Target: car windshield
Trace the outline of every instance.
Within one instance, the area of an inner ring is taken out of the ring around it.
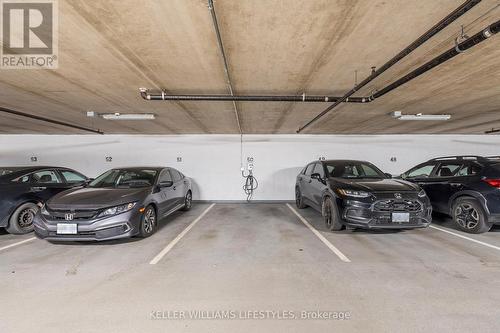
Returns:
[[[88,187],[97,188],[121,188],[144,187],[148,187],[153,185],[157,174],[157,170],[149,169],[112,169],[101,175],[91,182],[89,183]]]
[[[351,161],[346,162],[342,161],[332,161],[330,162],[326,162],[326,169],[328,173],[329,177],[333,177],[349,179],[378,179],[387,178],[382,171],[381,171],[376,167],[374,165],[363,162]]]

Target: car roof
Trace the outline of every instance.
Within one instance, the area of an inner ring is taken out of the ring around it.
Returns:
[[[170,167],[152,166],[135,166],[133,167],[116,167],[111,170],[137,170],[146,169],[159,171]]]
[[[26,173],[34,172],[39,170],[50,169],[70,169],[65,167],[47,166],[17,166],[13,167],[7,166],[1,166],[0,169],[9,169],[13,171],[13,173],[17,173],[21,172]]]
[[[331,159],[329,160],[321,160],[316,162],[328,163],[332,163],[330,162],[337,163],[362,163],[373,164],[367,161],[361,160],[343,159]]]
[[[487,156],[467,155],[459,155],[455,156],[446,156],[438,157],[431,159],[424,163],[431,162],[456,161],[459,162],[470,161],[474,161],[485,164],[495,164],[500,162],[500,156]]]

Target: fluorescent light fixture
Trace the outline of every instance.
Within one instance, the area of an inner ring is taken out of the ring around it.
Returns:
[[[412,115],[403,115],[400,111],[396,111],[390,113],[391,116],[399,120],[412,120],[433,121],[442,121],[451,119],[451,115],[444,115],[446,114],[438,115],[434,115],[430,114],[428,115],[420,113]]]
[[[146,114],[148,113],[140,114],[127,114],[115,113],[111,113],[109,114],[103,114],[99,115],[104,119],[109,120],[154,120],[155,118],[155,114]]]

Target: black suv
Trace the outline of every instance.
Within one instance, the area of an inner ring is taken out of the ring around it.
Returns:
[[[426,227],[431,223],[431,205],[425,193],[418,185],[399,179],[391,179],[391,175],[385,174],[372,164],[364,161],[346,160],[331,160],[327,161],[318,161],[308,164],[297,177],[295,191],[297,208],[304,208],[308,205],[321,212],[327,228],[333,231],[341,230],[344,226],[350,229],[359,228],[371,229],[378,228],[406,229]]]
[[[500,222],[500,157],[460,156],[451,156],[432,159],[413,168],[401,175],[403,179],[417,183],[425,190],[432,204],[434,211],[451,216],[459,229],[469,233],[481,233],[489,231],[492,225]]]

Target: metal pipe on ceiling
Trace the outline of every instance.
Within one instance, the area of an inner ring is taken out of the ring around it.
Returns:
[[[234,95],[232,83],[230,75],[228,62],[227,59],[220,32],[218,22],[214,5],[213,0],[208,0],[208,7],[211,14],[212,19],[214,28],[216,34],[218,46],[222,57],[227,84],[231,96]],[[238,128],[240,134],[242,134],[242,129],[240,120],[239,113],[236,103],[233,100],[233,106],[236,120]]]
[[[2,107],[0,107],[0,112],[11,114],[18,116],[32,119],[36,120],[50,123],[70,128],[77,129],[83,131],[90,132],[98,134],[104,134],[104,132],[85,127],[64,122],[52,119],[34,115],[25,113],[18,111]]]
[[[371,102],[376,99],[381,97],[393,90],[423,74],[432,69],[462,53],[496,34],[500,31],[500,20],[491,24],[471,37],[444,52],[407,74],[368,97],[364,97],[362,103]]]
[[[499,20],[471,37],[446,51],[409,73],[375,93],[373,96],[374,99],[378,98],[386,94],[400,86],[408,82],[430,70],[460,54],[465,51],[482,42],[494,35],[500,30],[500,20]]]
[[[334,102],[341,98],[337,96],[309,95],[304,94],[302,95],[216,95],[218,94],[212,95],[207,94],[203,95],[185,94],[174,95],[163,92],[155,93],[151,93],[147,88],[140,88],[140,95],[146,100],[159,100],[170,101],[174,100],[189,101],[237,101],[260,102]],[[362,103],[368,101],[368,98],[362,97],[350,97],[345,101],[352,103]]]
[[[431,38],[467,12],[482,1],[480,0],[468,0],[452,12],[417,39],[378,69],[372,72],[372,74],[349,91],[343,96],[304,125],[297,130],[298,134],[343,102],[357,91],[408,55]]]

